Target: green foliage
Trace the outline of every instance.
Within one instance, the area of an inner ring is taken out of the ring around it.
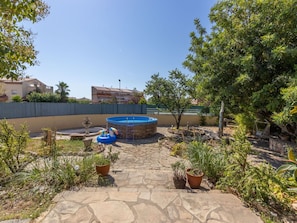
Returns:
[[[188,80],[186,76],[176,69],[177,70],[170,71],[168,79],[162,77],[161,78],[159,74],[155,74],[151,76],[151,80],[146,83],[146,87],[145,92],[146,95],[151,96],[150,103],[157,105],[157,107],[161,107],[164,108],[171,113],[175,120],[177,129],[179,129],[181,117],[185,110],[191,106],[191,99],[189,95],[190,91],[190,86],[187,84]]]
[[[60,102],[61,100],[60,95],[55,94],[51,93],[41,93],[33,92],[26,96],[26,97],[29,102]]]
[[[201,126],[205,126],[206,124],[206,116],[201,114],[200,117],[200,124]]]
[[[22,102],[22,98],[18,95],[16,95],[12,97],[12,101],[15,102]]]
[[[236,185],[241,186],[239,185],[238,184],[238,180],[243,178],[248,167],[247,157],[251,150],[251,146],[249,142],[247,140],[245,134],[245,130],[241,128],[239,128],[236,132],[234,136],[235,137],[235,141],[231,143],[230,149],[229,147],[227,151],[226,150],[227,163],[224,174],[224,177],[221,178],[219,182],[219,187],[222,188],[226,188],[230,187],[231,188],[236,187]],[[237,190],[236,193],[238,193]]]
[[[295,181],[296,187],[290,188],[289,189],[289,190],[297,192],[297,161],[296,157],[292,148],[289,148],[288,153],[288,159],[286,164],[284,164],[277,169],[278,173],[283,173],[281,174],[289,173],[291,177],[287,178],[290,181]]]
[[[143,97],[142,96],[138,102],[138,104],[147,104],[147,102],[145,98]]]
[[[95,155],[95,159],[96,165],[100,165],[98,166],[104,165],[111,164],[109,163],[114,164],[119,158],[119,156],[120,152],[113,152],[112,150],[112,146],[110,146],[109,145],[107,154],[99,154]]]
[[[112,150],[112,146],[109,146],[108,148],[108,152],[106,158],[109,159],[112,164],[114,164],[119,158],[119,156],[120,152],[113,152]]]
[[[170,153],[171,156],[176,156],[185,157],[187,150],[187,144],[184,142],[179,142],[181,143],[176,143],[172,148],[171,152]]]
[[[192,141],[188,146],[187,155],[189,160],[192,165],[192,168],[201,170],[208,178],[208,179],[214,183],[222,176],[224,168],[225,168],[225,158],[223,154],[220,150],[219,148],[214,148],[210,146],[205,143],[198,141]]]
[[[97,160],[96,155],[92,155],[81,158],[77,157],[76,158],[65,156],[59,156],[58,151],[55,138],[50,149],[49,158],[42,161],[44,161],[41,165],[37,163],[34,167],[32,174],[34,173],[35,177],[37,177],[39,182],[49,187],[53,188],[54,191],[59,191],[63,189],[68,189],[72,187],[77,186],[87,181],[92,176],[95,174],[95,170],[94,166]]]
[[[297,79],[296,77],[288,79],[290,80],[287,87],[281,89],[281,92],[282,98],[285,102],[285,106],[283,107],[281,111],[277,112],[277,111],[273,113],[272,118],[275,123],[283,130],[281,131],[293,136],[291,137],[295,137],[295,132],[297,131],[296,127],[297,119],[296,107],[297,103]]]
[[[174,173],[174,175],[176,178],[180,178],[185,179],[186,177],[186,167],[185,162],[184,162],[180,160],[179,161],[175,161],[177,162],[171,164],[171,167]]]
[[[0,182],[2,191],[0,194],[0,220],[35,218],[37,217],[48,208],[55,195],[62,190],[67,189],[72,189],[88,183],[90,179],[97,175],[94,167],[96,162],[96,155],[78,156],[60,156],[62,146],[57,146],[56,139],[54,137],[50,147],[43,148],[51,152],[46,152],[46,157],[30,164],[30,168],[23,169],[23,172],[18,172],[8,177],[3,173],[6,171],[3,167],[2,159],[0,159],[0,165],[1,171],[0,175],[1,179]],[[7,209],[7,204],[14,204],[14,209],[11,211]],[[72,146],[69,144],[63,144],[63,146],[70,147]],[[110,155],[110,159],[115,160],[114,156]],[[15,210],[15,203],[18,208],[17,213]],[[83,146],[81,141],[80,149]],[[23,152],[22,157],[26,154]],[[73,143],[74,141],[67,140]],[[63,150],[68,148],[63,147]]]
[[[129,102],[129,104],[142,104],[140,103],[146,104],[145,98],[143,97],[143,93],[139,91],[138,92],[136,88],[134,88],[133,91],[133,96]]]
[[[284,106],[285,102],[280,93],[281,89],[287,86],[290,78],[296,75],[297,44],[296,39],[297,8],[295,0],[291,1],[285,0],[266,0],[262,1],[254,0],[249,1],[241,0],[234,0],[230,1],[218,1],[216,5],[212,8],[209,16],[211,21],[214,25],[210,34],[207,33],[198,20],[194,21],[196,30],[190,34],[191,42],[190,51],[183,65],[194,73],[198,84],[196,89],[204,94],[207,99],[212,102],[212,107],[219,107],[220,102],[224,101],[227,109],[230,109],[231,113],[247,113],[251,112],[258,117],[259,115],[268,120],[273,112],[280,112]]]
[[[33,65],[37,63],[36,58],[37,51],[34,49],[32,37],[32,33],[24,28],[20,23],[23,21],[29,21],[34,23],[40,20],[45,17],[48,13],[48,7],[42,0],[31,1],[17,0],[13,1],[7,0],[2,0],[0,4],[0,22],[1,26],[0,39],[0,77],[5,77],[9,79],[16,79],[22,75],[23,70],[25,70],[28,65]]]
[[[1,158],[0,160],[0,170],[1,168],[0,175],[0,179],[3,179],[11,173],[9,169],[5,163]]]
[[[91,100],[87,99],[82,98],[84,99],[82,99],[68,98],[67,102],[69,103],[73,103],[86,104],[90,104],[91,102]]]
[[[95,156],[96,160],[96,165],[101,166],[107,165],[110,164],[110,160],[108,158],[101,154],[98,154]]]
[[[284,178],[280,176],[272,166],[267,164],[263,164],[258,166],[248,164],[248,154],[250,153],[251,147],[250,143],[247,141],[244,129],[238,129],[235,135],[235,140],[230,146],[226,148],[226,160],[227,164],[225,167],[224,173],[217,184],[217,188],[229,191],[236,194],[243,199],[250,205],[256,207],[263,206],[261,207],[266,207],[259,210],[268,210],[263,214],[270,215],[271,211],[283,217],[283,213],[290,210],[289,205],[291,201],[292,197],[287,189],[288,183]]]
[[[69,86],[64,82],[58,82],[60,83],[56,85],[58,89],[54,92],[60,96],[60,102],[67,102],[69,93],[70,91]]]
[[[16,173],[22,171],[28,163],[30,163],[34,158],[29,155],[28,153],[24,153],[24,150],[26,147],[29,136],[29,134],[25,125],[22,125],[19,131],[15,130],[14,127],[5,120],[1,120],[0,123],[0,156],[1,164],[8,168],[11,173]]]
[[[244,113],[240,113],[235,115],[234,118],[236,122],[240,129],[241,128],[246,129],[246,130],[251,132],[254,128],[255,124],[255,117],[251,112],[248,112]]]

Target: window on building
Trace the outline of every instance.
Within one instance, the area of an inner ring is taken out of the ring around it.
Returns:
[[[11,90],[11,94],[14,95],[18,94],[17,93],[17,90]]]

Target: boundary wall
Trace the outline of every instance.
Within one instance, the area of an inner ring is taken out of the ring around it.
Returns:
[[[161,114],[157,115],[149,114],[136,115],[118,114],[86,114],[82,115],[78,115],[56,116],[49,116],[37,117],[23,118],[7,119],[8,122],[13,125],[18,130],[22,124],[26,124],[28,129],[32,133],[37,133],[42,132],[42,128],[50,128],[57,131],[62,130],[71,129],[84,128],[82,124],[86,117],[88,117],[92,123],[91,127],[106,127],[106,118],[116,116],[148,116],[153,117],[158,119],[158,124],[156,125],[160,127],[163,126],[167,127],[175,126],[175,120],[171,114]],[[201,122],[201,116],[195,115],[183,115],[181,121],[181,126],[187,126],[185,125],[194,126],[198,126]],[[204,116],[206,119],[206,124],[212,126],[217,125],[219,119],[215,116]]]

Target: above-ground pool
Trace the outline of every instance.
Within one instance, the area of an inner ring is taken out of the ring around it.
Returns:
[[[141,139],[151,137],[156,134],[157,130],[157,119],[155,118],[150,117],[146,116],[119,116],[117,117],[110,117],[106,119],[108,127],[108,128],[113,127],[117,129],[118,130],[118,134],[117,138],[126,139]]]

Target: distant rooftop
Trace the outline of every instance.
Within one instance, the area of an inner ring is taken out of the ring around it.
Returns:
[[[123,92],[130,93],[135,92],[135,91],[135,90],[126,89],[118,88],[113,88],[103,87],[91,86],[94,88],[98,91],[103,91],[108,92],[106,91],[115,92]],[[137,90],[136,91],[136,92],[141,92]]]

